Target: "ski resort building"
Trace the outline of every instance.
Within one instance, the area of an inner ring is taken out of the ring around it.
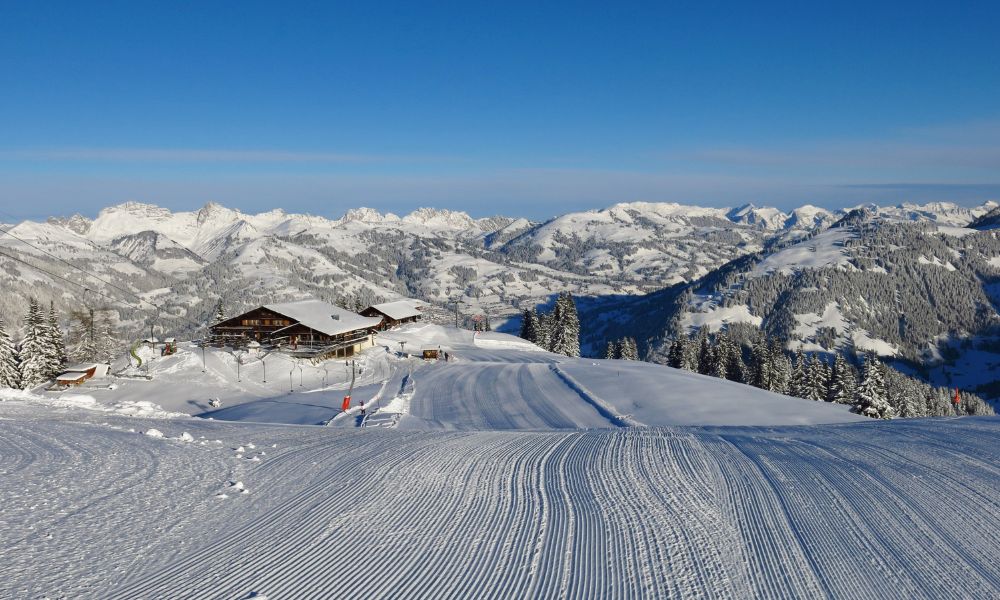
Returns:
[[[265,305],[215,324],[210,327],[212,338],[210,343],[218,345],[243,346],[256,342],[262,345],[276,347],[290,354],[312,357],[347,357],[373,345],[374,334],[382,319],[362,316],[316,299],[294,302]]]
[[[100,363],[85,363],[66,367],[64,372],[56,377],[56,384],[65,387],[80,385],[87,380],[96,377],[98,378],[106,376],[110,367],[108,364]]]
[[[405,323],[416,322],[421,318],[422,303],[416,300],[407,299],[397,301],[375,304],[361,311],[363,316],[382,319],[378,329],[383,331]]]

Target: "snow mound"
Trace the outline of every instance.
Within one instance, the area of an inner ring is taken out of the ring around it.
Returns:
[[[187,417],[187,414],[167,411],[163,410],[160,406],[148,401],[139,401],[125,400],[108,404],[100,402],[91,395],[73,394],[66,394],[55,397],[51,397],[23,390],[15,390],[7,388],[0,388],[0,401],[5,400],[27,402],[58,408],[81,409],[111,413],[126,416],[149,418],[174,418]]]

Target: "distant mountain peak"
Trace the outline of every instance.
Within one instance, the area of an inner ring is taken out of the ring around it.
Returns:
[[[378,223],[389,221],[398,221],[399,217],[391,212],[384,215],[375,209],[367,207],[354,208],[349,209],[340,220],[342,223],[353,222]]]
[[[476,227],[475,221],[464,211],[454,211],[446,209],[438,209],[426,207],[421,207],[407,215],[402,220],[409,223],[418,224],[433,227],[441,227],[457,229]]]

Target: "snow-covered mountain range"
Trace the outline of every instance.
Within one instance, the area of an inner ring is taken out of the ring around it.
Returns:
[[[275,210],[251,215],[210,202],[198,211],[176,211],[131,201],[103,209],[94,220],[78,215],[7,226],[0,240],[0,251],[33,266],[0,255],[0,278],[7,293],[0,301],[0,316],[17,327],[30,296],[65,307],[105,304],[116,309],[126,330],[145,331],[150,324],[179,335],[195,335],[221,297],[232,312],[254,304],[308,296],[359,303],[404,295],[426,300],[440,320],[453,319],[456,300],[462,317],[487,314],[497,326],[527,307],[548,303],[560,290],[574,292],[588,316],[585,338],[592,352],[625,331],[642,341],[643,350],[654,356],[660,343],[686,329],[745,321],[785,335],[807,350],[871,349],[916,363],[929,364],[951,355],[948,346],[989,335],[996,313],[991,293],[994,274],[1000,267],[1000,248],[994,250],[994,233],[965,227],[979,218],[988,230],[994,202],[971,208],[942,203],[832,211],[808,205],[786,212],[770,207],[709,208],[668,203],[635,202],[563,215],[541,223],[510,215],[476,219],[463,212],[422,208],[403,216],[358,207],[335,219]],[[872,304],[872,294],[891,294]]]

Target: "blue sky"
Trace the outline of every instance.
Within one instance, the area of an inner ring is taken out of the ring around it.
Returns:
[[[952,200],[968,204],[1000,197],[1000,9],[997,3],[667,3],[479,3],[187,2],[0,2],[0,200],[6,213],[28,217],[96,211],[110,204],[134,199],[187,210],[213,200],[249,211],[279,207],[331,216],[360,205],[403,213],[419,206],[464,209],[477,216],[504,212],[538,218],[626,201],[671,201],[726,206],[750,202],[786,208],[807,202],[832,207],[868,202]]]

